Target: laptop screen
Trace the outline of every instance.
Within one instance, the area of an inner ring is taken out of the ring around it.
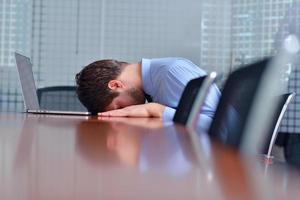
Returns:
[[[16,53],[15,52],[15,57],[21,85],[24,101],[26,111],[27,110],[38,110],[39,108],[39,104],[37,95],[36,90],[36,88],[33,75],[32,66],[32,65],[29,58],[20,54]]]

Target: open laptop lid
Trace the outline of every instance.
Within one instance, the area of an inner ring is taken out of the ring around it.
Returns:
[[[37,95],[36,90],[32,68],[32,64],[29,58],[20,54],[15,52],[15,56],[18,72],[21,85],[24,102],[26,111],[29,110],[36,110],[40,109],[40,108]]]

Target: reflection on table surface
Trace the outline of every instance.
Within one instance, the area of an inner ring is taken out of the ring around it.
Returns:
[[[266,165],[257,158],[240,156],[237,152],[210,141],[205,134],[198,134],[186,131],[183,127],[172,125],[164,127],[160,119],[153,119],[139,118],[135,119],[125,118],[105,118],[99,119],[92,117],[18,114],[5,114],[1,113],[0,121],[0,199],[115,199],[203,199],[296,199],[300,193],[300,181],[299,172],[284,165]]]

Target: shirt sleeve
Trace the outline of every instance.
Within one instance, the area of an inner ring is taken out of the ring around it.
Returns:
[[[157,95],[155,95],[159,98],[157,102],[161,103],[167,106],[174,108],[176,108],[180,99],[182,93],[185,87],[190,80],[202,76],[203,76],[207,74],[201,69],[197,66],[184,59],[179,59],[169,64],[168,69],[165,73],[160,80],[156,80],[157,83],[160,83],[158,88],[157,89]]]
[[[159,103],[166,106],[166,107],[163,113],[163,120],[165,124],[172,122],[181,96],[183,92],[185,87],[190,80],[196,78],[206,75],[206,72],[190,61],[186,59],[182,58],[178,58],[174,59],[157,59],[151,60],[151,76],[146,76],[147,73],[144,73],[145,79],[150,81],[145,81],[154,87],[149,88],[151,87],[147,85],[145,86],[149,93],[153,98],[153,102]],[[198,125],[201,129],[205,129],[209,128],[211,122],[220,96],[220,92],[216,85],[213,85],[209,91],[204,103],[200,111]]]
[[[175,114],[176,110],[170,107],[166,107],[163,113],[163,120],[164,122],[168,122],[172,121]]]
[[[197,132],[208,132],[208,130],[212,121],[212,118],[205,114],[199,114],[199,115],[196,128]],[[166,107],[163,113],[163,121],[164,125],[169,125],[173,123],[173,118],[175,114],[176,110],[172,108],[168,107]]]

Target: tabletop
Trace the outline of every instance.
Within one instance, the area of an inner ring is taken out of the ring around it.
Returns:
[[[300,175],[298,171],[285,165],[268,165],[256,157],[243,156],[234,150],[212,141],[204,134],[198,134],[192,131],[188,131],[181,126],[169,125],[163,125],[160,119],[150,118],[102,118],[78,116],[41,115],[16,113],[0,113],[0,200],[75,199],[226,199],[299,199],[300,193]]]

